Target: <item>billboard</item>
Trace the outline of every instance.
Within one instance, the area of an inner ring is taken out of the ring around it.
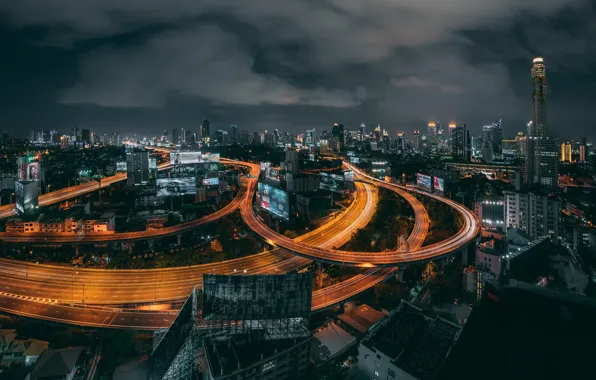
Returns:
[[[156,182],[157,192],[157,196],[171,196],[192,195],[196,194],[196,177],[187,177],[185,178],[158,178]]]
[[[444,193],[445,191],[444,183],[444,179],[443,178],[435,177],[433,179],[434,190],[439,192]]]
[[[201,152],[170,152],[170,164],[174,165],[191,164],[203,162],[201,160]]]
[[[156,158],[150,158],[149,161],[149,168],[150,170],[154,170],[158,169],[157,160]]]
[[[340,193],[344,190],[345,186],[344,185],[344,176],[340,175],[324,173],[320,173],[320,182],[319,189]]]
[[[38,207],[38,185],[36,182],[28,181],[16,181],[15,186],[16,208],[19,214],[27,214],[35,211]]]
[[[220,160],[220,155],[219,153],[215,153],[211,154],[212,153],[209,153],[201,155],[201,162],[219,162]]]
[[[417,185],[423,187],[430,189],[431,189],[432,185],[430,176],[419,173],[418,172],[416,176],[417,178]]]
[[[38,181],[39,179],[39,163],[37,162],[30,162],[27,167],[27,180],[32,181]]]
[[[126,172],[127,170],[127,164],[124,160],[123,162],[117,162],[116,165],[116,170],[120,172]]]
[[[349,182],[354,182],[354,172],[351,170],[347,170],[343,172],[344,176],[344,181]]]
[[[306,318],[310,315],[312,300],[312,281],[310,273],[297,274],[297,273],[281,275],[225,275],[203,274],[203,318],[207,320],[217,320],[238,326],[249,325],[235,321],[244,321],[275,320],[290,318]]]
[[[271,180],[280,181],[280,174],[279,169],[270,168],[266,174],[266,178],[270,179]]]
[[[261,162],[260,164],[261,172],[265,173],[266,172],[268,171],[271,166],[271,162]]]
[[[277,216],[286,220],[289,220],[289,204],[288,193],[282,190],[260,182],[258,183],[257,204],[258,206]]]
[[[215,186],[219,185],[219,178],[207,178],[202,180],[202,184],[205,186]]]

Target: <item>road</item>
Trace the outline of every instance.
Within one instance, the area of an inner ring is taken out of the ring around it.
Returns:
[[[202,273],[284,273],[297,270],[309,264],[310,260],[295,256],[282,250],[276,250],[225,262],[190,267],[153,270],[115,270],[75,269],[68,267],[34,264],[8,260],[0,260],[0,309],[10,313],[29,317],[92,327],[121,327],[150,330],[168,326],[176,315],[176,311],[144,312],[101,306],[107,304],[141,303],[167,301],[185,298],[196,283],[200,286]],[[350,238],[352,229],[364,227],[371,219],[376,207],[377,195],[372,185],[357,184],[357,191],[354,202],[337,217],[312,232],[297,238],[297,240],[328,247],[344,245]],[[384,279],[376,272],[313,293],[313,309],[318,309],[346,295],[361,291],[365,281],[372,285]]]
[[[379,180],[367,175],[351,165],[345,164],[359,176],[370,182],[396,192],[408,200],[416,213],[415,233],[417,238],[424,240],[427,234],[417,233],[418,229],[428,230],[430,219],[420,219],[419,216],[424,208],[409,192],[416,192],[431,197],[450,206],[462,216],[464,222],[457,234],[443,241],[423,247],[410,245],[409,249],[386,252],[366,252],[342,251],[309,245],[302,242],[298,242],[277,233],[269,228],[256,216],[252,205],[244,203],[241,208],[242,216],[247,224],[264,239],[305,257],[324,262],[365,267],[376,266],[397,266],[402,264],[425,261],[440,257],[462,248],[476,237],[479,231],[479,223],[475,215],[464,206],[446,198],[433,194]]]
[[[125,173],[119,173],[115,175],[103,178],[100,182],[93,181],[53,191],[46,194],[40,195],[38,201],[40,206],[47,206],[80,196],[91,192],[99,190],[100,186],[104,188],[111,186],[112,184],[126,180],[127,176]],[[0,206],[0,220],[16,215],[16,208],[14,204]],[[172,166],[168,163],[164,163],[157,169],[162,170],[168,169]]]

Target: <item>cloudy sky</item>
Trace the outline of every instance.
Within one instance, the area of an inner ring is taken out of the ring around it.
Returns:
[[[308,128],[327,129],[336,120],[351,129],[363,122],[371,126],[379,124],[393,134],[425,127],[428,120],[465,123],[478,131],[483,124],[502,117],[506,135],[521,130],[531,117],[531,84],[529,72],[533,56],[544,55],[548,75],[548,123],[553,133],[561,138],[596,137],[596,124],[593,112],[596,106],[596,1],[592,0],[260,0],[242,1],[220,0],[21,0],[0,2],[0,44],[4,53],[0,63],[0,129],[24,137],[30,129],[94,128],[99,132],[146,133],[174,128],[197,128],[203,118],[208,117],[216,129],[234,124],[252,131],[277,128],[298,133]]]

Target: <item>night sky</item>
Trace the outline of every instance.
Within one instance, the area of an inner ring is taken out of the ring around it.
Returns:
[[[545,58],[548,82],[548,123],[552,134],[565,139],[596,136],[596,1],[578,0],[268,0],[233,1],[227,0],[10,0],[0,2],[0,129],[25,138],[30,129],[94,128],[98,132],[146,133],[175,128],[198,128],[203,118],[208,117],[214,129],[234,124],[252,131],[277,128],[283,131],[302,132],[308,128],[329,129],[334,121],[343,122],[349,130],[363,122],[371,127],[379,124],[392,134],[424,128],[429,120],[465,123],[474,131],[501,117],[506,138],[523,129],[531,116],[531,60],[539,54]]]

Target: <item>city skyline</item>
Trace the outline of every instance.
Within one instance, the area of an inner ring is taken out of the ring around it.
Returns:
[[[527,76],[534,56],[543,56],[549,71],[549,127],[552,135],[565,139],[594,136],[589,109],[593,76],[588,69],[594,55],[588,42],[591,33],[582,25],[594,15],[594,6],[580,1],[544,5],[536,3],[496,6],[496,10],[474,9],[455,16],[438,5],[404,4],[419,27],[416,37],[411,34],[413,21],[399,22],[398,7],[379,3],[364,11],[340,5],[342,12],[332,12],[323,4],[316,5],[280,3],[271,11],[258,2],[252,15],[227,9],[225,2],[215,7],[189,5],[181,0],[164,11],[161,4],[145,4],[151,15],[140,19],[136,7],[98,4],[96,13],[66,2],[52,8],[29,12],[26,2],[18,7],[0,7],[6,21],[0,27],[0,36],[13,60],[3,63],[2,130],[25,137],[28,129],[51,129],[92,128],[98,132],[145,133],[175,128],[197,129],[205,117],[213,122],[212,130],[235,124],[252,132],[275,128],[299,134],[312,127],[321,130],[339,120],[349,131],[364,122],[367,126],[379,124],[393,136],[423,128],[429,120],[468,125],[472,133],[479,133],[483,125],[503,118],[504,136],[512,137],[532,119]],[[311,35],[305,36],[297,21],[291,21],[283,31],[271,20],[292,18],[289,10],[312,15]],[[120,11],[125,22],[106,23],[102,15]],[[488,31],[485,25],[499,16],[501,27]],[[433,14],[440,22],[427,23],[432,17],[416,17],[418,13]],[[202,17],[203,23],[187,20],[190,16]],[[188,46],[204,46],[190,55]],[[360,25],[352,31],[344,25]],[[321,17],[327,17],[333,22],[323,23]]]

